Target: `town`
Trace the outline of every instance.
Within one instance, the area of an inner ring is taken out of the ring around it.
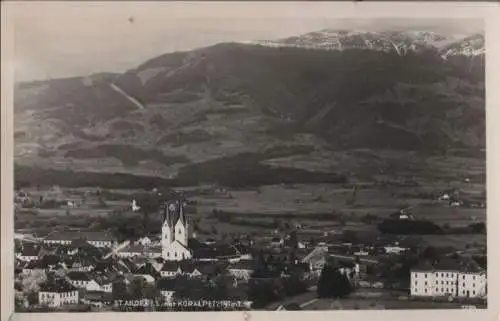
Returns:
[[[419,234],[438,236],[448,233],[485,233],[485,224],[472,217],[466,228],[439,227],[414,215],[411,207],[401,209],[383,219],[374,215],[364,215],[358,225],[377,226],[383,233],[371,233],[354,229],[357,225],[345,219],[333,225],[328,221],[317,220],[315,225],[299,217],[279,216],[270,223],[255,221],[253,226],[241,226],[245,222],[251,225],[251,218],[231,221],[231,214],[215,209],[204,219],[215,223],[203,227],[197,208],[198,203],[184,193],[154,190],[139,194],[124,194],[100,190],[68,193],[57,186],[42,194],[32,191],[17,191],[16,196],[16,221],[15,243],[15,269],[16,311],[159,311],[286,310],[451,308],[482,308],[487,305],[486,247],[475,243],[460,250],[451,246],[434,246],[424,242]],[[484,203],[467,200],[456,191],[447,190],[434,197],[432,203],[445,209],[457,207],[484,208]],[[44,207],[60,212],[56,219],[42,220]],[[226,234],[224,226],[229,222],[238,223],[242,229]],[[77,227],[65,226],[64,220],[78,221],[78,216],[87,218]],[[117,205],[109,215],[88,215],[114,206],[113,199]],[[363,192],[355,190],[345,195],[355,195]],[[390,229],[397,229],[399,233],[390,233]]]

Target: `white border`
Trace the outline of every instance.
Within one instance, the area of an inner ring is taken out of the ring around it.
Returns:
[[[191,18],[225,18],[242,19],[251,17],[268,18],[447,18],[484,18],[486,23],[486,58],[487,158],[487,187],[488,207],[487,212],[488,248],[488,309],[475,311],[465,310],[439,310],[325,311],[274,312],[254,311],[250,312],[251,320],[287,320],[313,317],[317,320],[329,320],[333,317],[344,320],[361,320],[366,319],[386,321],[391,320],[441,320],[445,319],[464,320],[500,320],[499,313],[500,276],[499,251],[496,245],[500,243],[500,234],[495,233],[495,227],[500,227],[500,197],[500,178],[497,166],[500,162],[499,141],[495,139],[495,131],[500,123],[500,98],[499,37],[496,31],[500,31],[500,12],[498,3],[448,2],[415,2],[411,3],[391,2],[359,2],[355,3],[315,2],[308,2],[305,10],[303,3],[296,2],[147,2],[18,2],[2,3],[2,54],[1,157],[2,180],[1,223],[2,250],[1,263],[1,287],[2,321],[12,316],[14,320],[61,320],[65,319],[90,320],[96,317],[114,320],[125,317],[129,320],[160,319],[171,317],[181,321],[207,317],[200,313],[176,312],[168,316],[161,312],[153,313],[77,313],[73,314],[49,313],[13,314],[13,208],[12,159],[13,151],[12,88],[13,82],[12,17],[16,10],[29,10],[41,15],[48,10],[101,10],[110,14],[125,13],[132,13],[137,10],[145,10],[154,12],[155,8],[166,7],[175,12],[178,17]],[[210,316],[220,320],[246,319],[241,312],[210,312]]]

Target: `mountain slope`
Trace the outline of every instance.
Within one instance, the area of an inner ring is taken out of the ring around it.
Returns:
[[[16,160],[18,164],[81,170],[128,171],[172,177],[193,167],[189,163],[210,162],[221,157],[235,157],[243,153],[257,153],[279,147],[308,146],[317,150],[362,148],[419,151],[429,153],[441,152],[451,148],[485,148],[484,71],[484,39],[477,35],[459,41],[435,34],[422,32],[365,34],[349,33],[321,33],[280,42],[304,45],[278,47],[249,44],[225,43],[188,52],[180,52],[159,56],[123,74],[103,74],[87,77],[47,81],[20,85],[15,91]],[[340,50],[311,49],[327,43],[342,39]],[[133,155],[126,152],[126,148],[133,148]],[[298,154],[308,154],[303,149]]]

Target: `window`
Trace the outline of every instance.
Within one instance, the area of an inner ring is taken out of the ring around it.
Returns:
[[[427,278],[427,273],[425,273],[424,277]]]
[[[175,252],[175,257],[177,257],[177,252]]]
[[[450,276],[448,275],[450,274],[446,273],[446,277]]]
[[[465,275],[463,275],[463,279],[465,279]]]
[[[425,281],[425,285],[427,285],[427,281]]]
[[[465,283],[463,283],[463,287],[465,287]]]
[[[473,280],[477,279],[475,278],[477,277],[473,276]]]
[[[417,281],[415,281],[415,285],[417,285]]]
[[[441,281],[441,285],[445,284],[444,283],[444,281]]]
[[[463,290],[463,294],[465,295],[465,290]]]
[[[473,295],[475,295],[475,291],[473,291]]]
[[[475,283],[473,283],[473,287],[475,287]]]
[[[444,273],[441,273],[441,277],[444,277]]]
[[[438,283],[440,282],[436,280],[436,285],[440,284]]]
[[[427,293],[427,289],[425,289],[424,292]]]

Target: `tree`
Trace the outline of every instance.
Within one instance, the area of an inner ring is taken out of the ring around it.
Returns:
[[[350,294],[352,290],[352,287],[348,278],[346,274],[342,274],[338,269],[330,265],[325,265],[322,271],[318,282],[317,291],[318,297],[323,298],[339,298],[344,297]]]
[[[133,279],[130,285],[130,292],[133,298],[138,299],[143,298],[143,291],[145,284],[144,280],[142,277],[138,277],[138,278]]]
[[[123,298],[125,294],[126,296],[127,290],[126,284],[122,281],[114,281],[112,285],[112,296],[113,300],[121,299],[122,298]]]
[[[38,293],[33,291],[31,291],[27,293],[26,298],[29,305],[30,306],[34,306],[38,304],[39,302]]]

